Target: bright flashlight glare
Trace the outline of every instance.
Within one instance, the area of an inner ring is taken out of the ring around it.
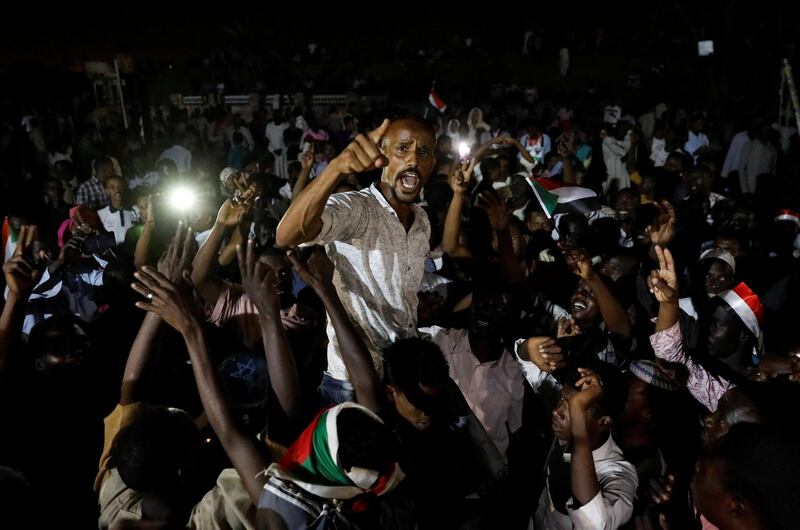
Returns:
[[[464,158],[470,154],[470,148],[467,142],[460,142],[458,148],[460,158]]]
[[[178,187],[171,190],[169,197],[170,204],[173,208],[184,211],[194,207],[196,203],[196,195],[193,189],[186,187]]]

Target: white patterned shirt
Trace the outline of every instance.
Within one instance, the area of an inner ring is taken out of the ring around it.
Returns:
[[[377,186],[373,185],[360,191],[333,194],[328,200],[322,214],[322,229],[316,240],[308,243],[323,245],[334,266],[333,284],[349,316],[364,338],[378,372],[382,377],[383,369],[382,350],[400,338],[417,337],[417,295],[423,278],[425,258],[429,250],[430,224],[426,213],[419,205],[413,204],[414,220],[408,232]],[[328,372],[334,379],[347,380],[348,375],[340,354],[338,342],[333,328],[328,318]]]

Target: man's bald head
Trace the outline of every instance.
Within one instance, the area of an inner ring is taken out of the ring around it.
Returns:
[[[387,144],[391,135],[396,133],[401,130],[411,130],[422,133],[427,133],[435,142],[435,130],[431,124],[419,117],[413,115],[400,118],[392,122],[382,139],[381,144],[382,149]]]

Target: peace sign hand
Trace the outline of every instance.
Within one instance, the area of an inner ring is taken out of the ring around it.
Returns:
[[[655,296],[659,303],[677,303],[678,284],[674,261],[671,252],[667,249],[657,245],[655,248],[659,263],[659,269],[651,272],[648,282],[650,290]]]
[[[3,271],[10,295],[20,298],[27,298],[38,283],[41,273],[36,266],[35,259],[33,255],[33,244],[37,237],[38,231],[36,225],[21,225],[17,241],[17,246],[13,255],[3,266]]]

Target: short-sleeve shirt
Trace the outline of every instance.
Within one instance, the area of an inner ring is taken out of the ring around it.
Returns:
[[[427,215],[420,206],[413,204],[414,222],[408,231],[375,184],[360,191],[335,194],[330,197],[322,213],[322,229],[316,240],[309,243],[323,245],[335,267],[333,283],[346,311],[363,336],[379,374],[383,372],[382,349],[399,339],[417,336],[417,296],[423,277],[425,260],[429,251],[430,225]],[[328,373],[336,379],[348,379],[333,326],[328,318],[327,334],[329,339],[328,354]]]

